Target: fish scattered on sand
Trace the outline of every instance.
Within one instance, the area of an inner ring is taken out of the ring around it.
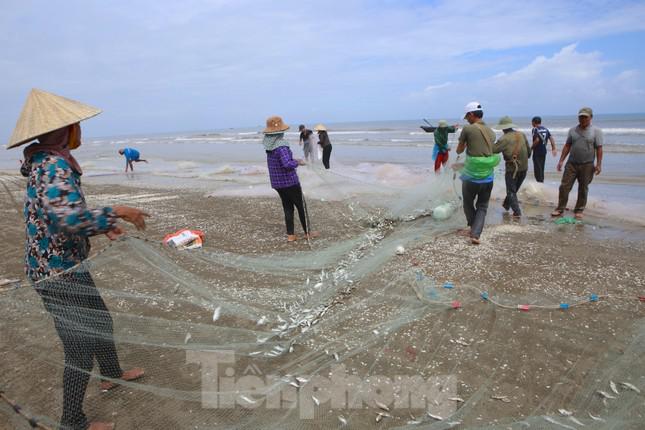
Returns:
[[[498,395],[500,396],[491,396],[491,399],[498,400],[499,400],[505,403],[509,403],[512,401],[507,397],[509,396]]]
[[[343,426],[346,425],[347,425],[347,419],[342,416],[338,416],[338,419]]]
[[[389,411],[390,410],[388,406],[382,403],[377,400],[375,400],[375,403],[377,407],[385,411]]]
[[[597,393],[602,397],[606,399],[616,399],[616,397],[607,393],[607,392],[601,390],[597,390],[596,393]]]
[[[544,416],[544,419],[549,422],[551,423],[570,430],[576,430],[575,427],[570,426],[566,424],[561,423],[554,419],[550,417],[546,416]]]
[[[443,419],[442,417],[431,413],[428,411],[427,410],[427,415],[431,418],[440,421],[444,420]]]
[[[606,421],[602,418],[595,416],[588,412],[588,415],[595,421],[604,422]]]
[[[188,332],[185,337],[184,342],[186,345],[188,342],[192,337],[192,335]]]

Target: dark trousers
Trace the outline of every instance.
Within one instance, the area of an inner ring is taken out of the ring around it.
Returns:
[[[89,273],[79,272],[64,275],[36,284],[36,290],[42,298],[45,308],[53,318],[56,330],[63,345],[65,365],[63,375],[63,412],[60,426],[65,429],[86,429],[88,425],[82,406],[89,379],[89,373],[93,369],[95,357],[98,363],[101,375],[110,378],[120,378],[123,373],[119,363],[113,338],[113,329],[112,318]]]
[[[512,208],[513,214],[517,216],[521,215],[521,211],[517,197],[517,193],[521,185],[526,177],[527,171],[517,172],[514,176],[513,171],[506,171],[505,175],[506,191],[506,196],[504,201],[503,206],[505,210],[509,210],[509,208]]]
[[[465,180],[462,183],[463,206],[468,225],[471,229],[470,237],[475,238],[479,238],[483,229],[489,201],[493,187],[493,182],[485,183],[477,183]]]
[[[545,166],[546,154],[539,154],[533,153],[532,156],[534,171],[535,181],[542,183],[544,182],[544,174]]]
[[[294,206],[297,208],[301,224],[305,233],[308,233],[305,213],[304,200],[301,187],[300,185],[291,186],[291,187],[276,189],[281,199],[284,212],[287,232],[288,235],[294,235]]]
[[[592,181],[594,173],[594,162],[579,164],[568,162],[565,167],[561,182],[559,189],[559,198],[557,210],[564,211],[568,202],[569,194],[575,181],[578,180],[578,192],[574,213],[583,212],[586,206],[588,193],[588,186]]]
[[[323,148],[323,152],[322,159],[325,169],[329,169],[330,167],[330,155],[332,151],[332,146],[333,145],[329,144]]]

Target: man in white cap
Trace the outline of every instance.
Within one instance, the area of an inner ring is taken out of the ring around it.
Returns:
[[[570,129],[556,169],[561,172],[564,160],[568,158],[562,178],[559,193],[558,205],[551,215],[556,216],[561,216],[566,208],[570,191],[575,181],[578,180],[578,193],[574,213],[576,219],[582,219],[587,200],[588,187],[592,180],[594,175],[600,175],[603,153],[602,147],[603,143],[603,134],[601,129],[592,125],[593,111],[588,107],[584,107],[579,110],[578,115],[579,125]]]
[[[466,151],[467,156],[461,176],[462,182],[463,207],[469,229],[463,231],[469,235],[473,244],[479,244],[485,221],[490,196],[493,188],[494,168],[499,162],[499,154],[493,154],[493,144],[496,139],[495,132],[482,121],[483,115],[483,109],[479,102],[474,101],[467,104],[464,110],[465,114],[464,118],[470,123],[462,128],[456,152],[460,154]]]
[[[74,430],[112,430],[114,423],[89,422],[83,412],[83,401],[95,358],[104,379],[100,386],[101,390],[106,391],[116,387],[119,380],[134,380],[144,375],[143,369],[136,368],[125,371],[121,369],[113,338],[112,318],[83,261],[89,256],[90,246],[89,237],[102,234],[113,240],[124,232],[116,220],[122,219],[135,225],[137,229],[144,229],[146,213],[134,208],[123,206],[89,208],[86,204],[81,185],[82,168],[70,152],[81,145],[80,122],[99,114],[102,110],[34,88],[29,95],[6,149],[33,142],[25,148],[21,173],[28,179],[24,209],[26,228],[25,270],[53,321],[64,351],[62,428]]]

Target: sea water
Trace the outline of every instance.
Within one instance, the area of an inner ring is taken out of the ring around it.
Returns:
[[[91,182],[125,184],[136,186],[195,187],[217,195],[273,195],[268,183],[265,153],[262,146],[261,126],[196,132],[185,132],[128,136],[85,138],[82,146],[75,154],[85,172],[84,179]],[[341,198],[362,193],[396,194],[419,185],[432,187],[434,177],[432,157],[433,136],[420,128],[425,122],[420,120],[326,123],[333,147],[330,170],[325,172],[319,159],[299,169],[299,175],[304,189],[322,198]],[[599,114],[594,117],[594,125],[601,128],[604,134],[603,173],[595,178],[590,188],[590,207],[622,207],[631,212],[645,207],[645,114],[605,115]],[[545,185],[534,183],[531,162],[524,189],[525,196],[549,206],[554,204],[561,175],[555,169],[568,130],[578,122],[575,116],[543,116],[542,124],[551,130],[558,148],[558,157],[547,156]],[[124,175],[125,159],[116,152],[123,147],[137,148],[149,164],[135,162],[135,174]],[[0,171],[17,171],[21,151],[6,151],[0,161]],[[294,157],[302,158],[303,154],[294,125],[284,136],[290,142]],[[520,130],[530,138],[531,129],[530,118],[512,117]],[[455,162],[458,133],[449,134],[450,163]],[[496,181],[494,195],[504,196],[504,177]],[[465,125],[463,120],[447,118],[450,124]],[[498,118],[485,118],[488,125],[494,125]],[[435,126],[439,119],[429,119]],[[570,197],[575,198],[575,186]],[[503,132],[497,131],[498,138]]]

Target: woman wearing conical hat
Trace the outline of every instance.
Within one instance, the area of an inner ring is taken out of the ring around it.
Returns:
[[[330,168],[330,157],[332,150],[332,145],[330,141],[326,127],[322,124],[319,124],[314,127],[314,130],[318,132],[319,142],[318,142],[321,147],[323,152],[322,157],[323,164],[326,170]]]
[[[25,148],[21,173],[28,178],[24,209],[26,228],[25,266],[26,272],[52,318],[64,349],[65,365],[63,376],[63,410],[60,427],[67,429],[109,430],[115,426],[111,423],[89,422],[83,412],[82,404],[95,358],[98,363],[101,375],[112,380],[132,380],[143,376],[143,369],[135,368],[124,372],[120,366],[114,342],[111,316],[83,262],[88,257],[90,249],[89,237],[105,233],[112,240],[125,232],[116,224],[119,218],[135,225],[137,229],[144,229],[146,213],[134,208],[123,206],[88,208],[81,187],[82,168],[70,152],[81,145],[80,121],[97,115],[101,110],[50,93],[33,89],[28,98],[9,143],[7,149],[35,141]],[[105,379],[101,384],[101,390],[108,390],[118,385]]]
[[[272,188],[276,190],[280,196],[284,212],[287,234],[287,241],[292,242],[296,240],[294,225],[294,206],[298,211],[299,217],[306,239],[317,236],[317,233],[309,232],[306,217],[305,204],[300,183],[296,170],[299,165],[305,165],[304,161],[300,159],[294,159],[288,143],[284,138],[284,132],[289,128],[278,115],[267,118],[266,127],[263,131],[264,135],[263,144],[267,157],[267,164]]]

